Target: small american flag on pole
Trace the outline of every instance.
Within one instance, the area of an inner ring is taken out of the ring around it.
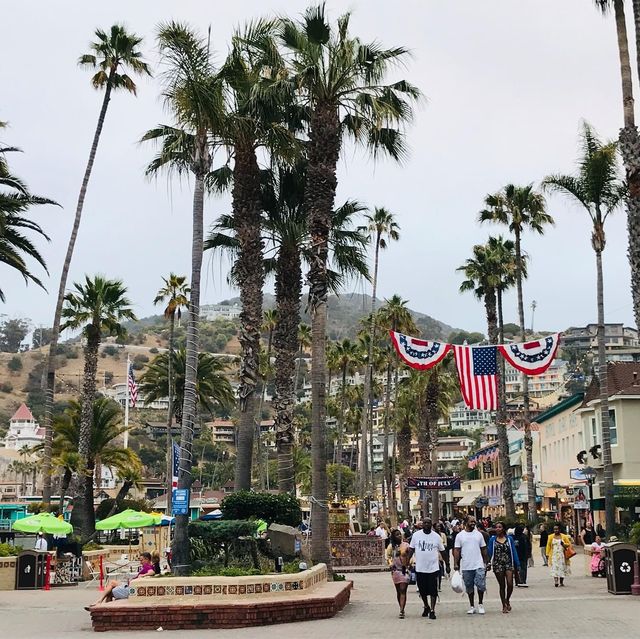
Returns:
[[[461,390],[467,408],[486,410],[496,410],[498,405],[497,372],[497,346],[460,346],[454,345],[454,352]]]
[[[133,371],[133,367],[130,363],[128,371],[128,385],[130,405],[133,409],[136,405],[138,396],[138,388]]]
[[[172,488],[175,489],[178,487],[179,464],[180,460],[180,447],[174,440],[172,443]]]

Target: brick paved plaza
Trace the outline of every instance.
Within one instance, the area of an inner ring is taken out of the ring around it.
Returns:
[[[485,601],[487,613],[484,617],[466,615],[467,603],[466,597],[455,595],[445,582],[438,610],[438,620],[421,619],[421,605],[415,592],[410,593],[406,620],[397,619],[397,606],[389,575],[382,573],[352,575],[355,585],[350,605],[335,618],[321,621],[264,627],[259,631],[260,636],[284,639],[306,637],[331,638],[344,635],[350,639],[405,636],[424,636],[432,631],[443,637],[482,637],[518,639],[558,637],[597,637],[609,639],[640,637],[640,597],[615,596],[607,594],[605,580],[582,576],[582,557],[578,556],[574,568],[576,575],[567,580],[567,587],[555,589],[544,567],[537,566],[529,571],[529,589],[515,589],[512,601],[513,611],[508,615],[501,614],[495,579],[489,574],[489,592]],[[82,608],[96,597],[96,589],[81,588],[57,589],[47,592],[16,591],[0,593],[0,618],[2,622],[2,636],[10,639],[33,637],[87,637],[93,635],[88,615]],[[180,636],[249,639],[257,636],[255,628],[232,630],[178,631]],[[157,632],[133,632],[109,633],[110,637],[129,638],[158,636]],[[177,637],[178,632],[166,632]]]

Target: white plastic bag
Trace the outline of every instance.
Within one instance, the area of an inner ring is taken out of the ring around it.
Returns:
[[[460,572],[456,570],[452,573],[450,581],[451,585],[453,591],[459,594],[464,591],[464,586],[462,577]]]

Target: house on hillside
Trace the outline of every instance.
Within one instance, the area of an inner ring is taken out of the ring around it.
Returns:
[[[9,424],[9,429],[4,440],[4,447],[10,449],[19,450],[25,447],[31,448],[41,443],[44,439],[45,431],[35,419],[29,408],[23,403],[11,418]]]

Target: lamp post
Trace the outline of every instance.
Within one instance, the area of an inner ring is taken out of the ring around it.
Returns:
[[[591,523],[595,531],[595,524],[593,506],[593,493],[592,489],[593,483],[597,476],[596,470],[589,466],[585,466],[582,470],[583,477],[587,480],[588,485],[589,497],[589,510],[591,519]]]

